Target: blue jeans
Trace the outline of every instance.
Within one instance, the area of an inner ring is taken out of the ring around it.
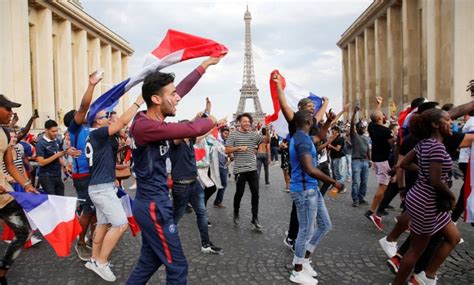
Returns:
[[[352,196],[353,202],[359,202],[364,200],[367,190],[367,184],[369,173],[369,161],[365,159],[353,159],[352,162]]]
[[[278,161],[279,149],[279,147],[278,146],[274,147],[276,146],[272,147],[271,148],[271,161]]]
[[[219,171],[222,188],[218,189],[214,203],[214,205],[217,205],[222,203],[223,201],[224,193],[227,186],[228,178],[228,169],[226,168],[219,168]]]
[[[209,243],[208,226],[208,220],[207,211],[205,205],[205,195],[203,190],[199,182],[195,181],[188,184],[183,184],[173,183],[172,189],[173,201],[174,205],[173,216],[175,224],[178,224],[180,220],[183,216],[188,203],[191,203],[192,206],[196,215],[198,228],[201,236],[202,245]]]
[[[346,154],[345,157],[345,167],[346,165],[345,171],[346,175],[345,176],[345,180],[348,180],[352,178],[352,155],[350,154]]]
[[[296,207],[299,224],[299,228],[295,246],[295,255],[293,261],[294,264],[302,264],[304,260],[305,251],[313,252],[324,236],[330,231],[332,224],[322,195],[319,190],[310,189],[302,192],[292,192],[290,193]],[[315,218],[317,223],[317,228],[315,229],[314,224]]]
[[[332,166],[333,178],[343,185],[345,178],[343,174],[344,173],[343,171],[345,159],[346,158],[342,157],[340,158],[336,158],[332,159]]]

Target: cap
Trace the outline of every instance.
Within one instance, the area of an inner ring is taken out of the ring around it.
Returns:
[[[11,108],[17,108],[21,106],[21,104],[10,101],[7,97],[2,94],[0,94],[0,107]]]

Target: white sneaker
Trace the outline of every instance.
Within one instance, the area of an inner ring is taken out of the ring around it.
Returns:
[[[304,259],[303,268],[303,272],[307,273],[310,276],[314,278],[315,277],[317,277],[317,273],[313,268],[311,265],[311,263],[312,261],[308,259]]]
[[[464,239],[462,238],[460,238],[458,245],[462,244],[463,242],[464,244]]]
[[[416,274],[414,275],[415,279],[418,283],[420,285],[436,285],[437,278],[433,279],[427,277],[425,272],[423,271],[418,274]]]
[[[116,277],[109,267],[109,263],[103,264],[98,264],[97,261],[91,259],[91,260],[86,263],[85,267],[93,271],[103,279],[108,282],[112,282],[116,281]]]
[[[33,246],[41,242],[42,242],[42,240],[34,236],[31,237],[31,242],[32,246]]]
[[[318,280],[308,275],[308,273],[306,273],[304,269],[302,271],[298,272],[294,270],[291,273],[290,277],[290,281],[295,283],[302,284],[307,284],[316,285],[318,284]]]
[[[388,257],[390,258],[396,255],[397,253],[397,242],[391,242],[387,241],[387,237],[386,236],[379,240],[379,243],[382,248]]]

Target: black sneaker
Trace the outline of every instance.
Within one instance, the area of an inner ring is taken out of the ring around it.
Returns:
[[[386,211],[385,210],[381,211],[377,211],[377,216],[379,216],[380,217],[389,215],[390,214]]]
[[[186,206],[185,212],[188,213],[192,213],[193,211],[192,205],[191,207],[189,204]]]
[[[212,223],[209,221],[207,222],[208,226],[208,227],[212,227]]]
[[[236,226],[238,226],[240,222],[239,215],[238,213],[234,213],[233,217],[233,221]]]
[[[372,221],[370,218],[373,213],[372,211],[368,210],[364,215],[365,217],[371,221]]]
[[[255,227],[258,231],[259,230],[263,228],[262,227],[259,223],[258,218],[253,218],[251,222]]]
[[[391,210],[395,210],[395,208],[393,206],[389,205],[385,207],[387,208],[385,209]]]
[[[208,242],[210,243],[204,244],[202,245],[201,250],[202,253],[219,254],[222,250],[222,248],[215,246],[212,242]]]
[[[354,201],[352,204],[352,207],[358,207],[359,206],[359,202],[358,201]]]
[[[286,236],[283,242],[284,242],[285,245],[292,250],[293,253],[295,250],[295,240],[288,238],[288,236]]]
[[[368,205],[368,202],[364,200],[360,200],[359,203],[359,205]]]

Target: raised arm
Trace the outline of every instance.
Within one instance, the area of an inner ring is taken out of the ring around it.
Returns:
[[[474,111],[474,100],[470,101],[472,102],[467,103],[454,107],[450,110],[448,112],[452,119],[454,120],[466,114],[468,114]]]
[[[220,57],[209,57],[209,58],[202,62],[200,66],[199,66],[195,69],[182,80],[176,87],[176,91],[178,95],[182,98],[195,86],[202,76],[206,71],[208,67],[212,65],[216,65],[220,61]]]
[[[79,109],[77,111],[74,116],[74,120],[77,125],[82,125],[86,119],[86,116],[92,101],[94,89],[98,82],[100,82],[102,78],[102,72],[98,71],[93,72],[95,73],[90,74],[89,79],[89,83],[84,95],[81,101]]]
[[[340,111],[335,117],[332,121],[331,124],[332,125],[336,124],[337,122],[343,114],[349,111],[349,108],[350,104],[349,103],[344,106],[343,110]]]
[[[278,73],[274,74],[272,79],[276,84],[277,88],[277,92],[281,110],[284,116],[287,121],[288,122],[292,121],[294,116],[294,112],[288,104],[286,100],[281,81],[281,77]]]
[[[355,119],[356,115],[359,110],[359,108],[357,105],[354,109],[354,111],[351,118],[350,133],[351,136],[355,134],[356,133],[355,124]]]
[[[111,136],[123,129],[132,119],[135,114],[143,103],[144,101],[142,95],[139,95],[135,102],[121,115],[117,121],[111,124],[108,128],[109,137],[110,136]]]
[[[376,96],[376,103],[375,110],[381,111],[383,99],[381,96]]]
[[[17,141],[21,141],[29,132],[35,119],[39,118],[38,113],[39,112],[35,109],[33,114],[29,120],[26,125],[17,135]]]
[[[323,103],[321,107],[316,113],[314,116],[318,124],[321,120],[322,120],[324,115],[325,115],[327,108],[329,104],[329,99],[327,97],[323,97],[322,99]]]

